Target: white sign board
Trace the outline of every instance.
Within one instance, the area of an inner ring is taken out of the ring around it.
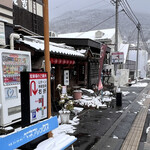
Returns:
[[[69,70],[64,70],[64,85],[69,85]]]
[[[122,52],[113,52],[112,55],[112,64],[118,64],[123,63],[124,59],[124,53]]]
[[[29,81],[30,85],[30,123],[32,123],[38,121],[42,119],[47,118],[47,73],[30,73],[29,75],[30,83]]]

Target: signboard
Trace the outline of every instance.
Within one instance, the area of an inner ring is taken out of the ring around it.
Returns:
[[[5,30],[4,23],[2,22],[0,22],[0,45],[6,45],[5,36]]]
[[[64,70],[64,85],[69,85],[69,70]]]
[[[124,59],[124,53],[122,52],[113,52],[112,55],[112,64],[119,64],[123,63]]]
[[[23,125],[22,126],[24,127],[36,122],[44,119],[47,118],[47,73],[45,72],[21,72],[21,105],[22,121]]]
[[[50,131],[51,131],[57,127],[58,127],[58,125],[57,116],[53,117],[51,117],[51,118],[38,123],[31,126],[25,128],[19,131],[3,136],[0,137],[0,142],[1,150],[12,150],[17,148],[29,142],[30,142],[35,139],[49,132]]]
[[[30,123],[32,123],[40,120],[44,118],[47,118],[47,73],[31,73],[29,74],[30,86]]]

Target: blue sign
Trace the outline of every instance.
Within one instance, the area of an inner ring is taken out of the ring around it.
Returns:
[[[58,127],[58,121],[56,115],[55,117],[51,117],[51,118],[38,123],[25,128],[17,132],[15,132],[11,134],[4,136],[5,137],[0,137],[0,144],[1,150],[12,150],[17,148],[29,142],[30,142],[35,139],[49,132]]]

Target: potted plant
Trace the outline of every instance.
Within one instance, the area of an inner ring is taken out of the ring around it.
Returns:
[[[63,86],[60,84],[57,85],[57,89],[59,92],[60,99],[59,102],[60,107],[61,105],[61,110],[59,112],[61,120],[61,122],[62,124],[69,123],[70,115],[70,111],[73,110],[74,106],[72,105],[74,104],[72,100],[69,100],[67,93],[63,93],[62,90]]]

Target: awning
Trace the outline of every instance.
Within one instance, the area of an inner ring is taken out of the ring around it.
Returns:
[[[52,42],[51,41],[49,46],[50,46],[49,50],[50,48],[50,53],[53,53],[61,55],[73,56],[80,57],[85,57],[85,55],[76,50],[72,47],[71,46],[67,46],[64,44],[57,44]],[[44,51],[44,41],[42,40],[37,39],[30,37],[24,37],[24,39],[20,39],[19,41],[33,48],[38,51]]]

